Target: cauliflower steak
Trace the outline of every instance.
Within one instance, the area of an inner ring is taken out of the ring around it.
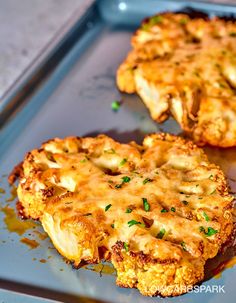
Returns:
[[[168,134],[154,134],[146,137],[142,146],[132,142],[128,144],[121,144],[104,135],[93,138],[84,138],[70,137],[63,139],[53,139],[43,144],[41,148],[30,151],[24,159],[17,192],[26,217],[39,219],[58,251],[76,266],[85,263],[96,263],[103,259],[111,261],[117,271],[117,285],[124,287],[137,288],[143,295],[154,296],[159,294],[163,296],[175,296],[187,291],[185,287],[193,285],[204,279],[204,267],[206,260],[215,256],[224,242],[228,239],[232,231],[232,198],[229,194],[223,173],[216,165],[210,164],[204,152],[192,143]],[[19,169],[12,174],[19,175]],[[9,180],[15,180],[13,175]]]
[[[141,98],[149,110],[152,118],[158,122],[162,122],[172,115],[184,131],[191,136],[198,145],[210,144],[214,146],[227,147],[236,145],[236,89],[236,22],[217,18],[210,19],[206,18],[191,18],[186,14],[165,13],[145,20],[132,38],[132,49],[125,60],[120,66],[117,72],[117,85],[120,90],[127,93],[137,93]]]

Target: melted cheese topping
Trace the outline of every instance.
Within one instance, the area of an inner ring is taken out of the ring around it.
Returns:
[[[103,135],[93,138],[77,138],[55,139],[44,144],[41,149],[34,150],[27,155],[23,164],[23,174],[18,187],[18,195],[27,216],[40,219],[44,228],[61,254],[78,265],[81,261],[98,262],[102,258],[111,259],[119,272],[120,285],[125,270],[120,270],[119,248],[131,260],[135,254],[149,257],[150,262],[173,263],[188,267],[195,262],[201,263],[197,279],[202,279],[204,261],[216,255],[222,243],[226,241],[232,230],[231,205],[232,198],[228,193],[223,173],[214,165],[209,163],[203,151],[191,143],[170,135],[159,134],[146,137],[142,146],[132,144],[121,144]],[[143,290],[143,294],[150,294],[150,290]],[[142,287],[146,288],[145,282]]]

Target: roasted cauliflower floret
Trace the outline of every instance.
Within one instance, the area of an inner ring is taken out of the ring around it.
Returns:
[[[23,163],[18,189],[18,196],[24,210],[25,216],[40,220],[58,251],[77,267],[82,263],[97,263],[102,259],[111,260],[117,271],[117,286],[138,288],[142,294],[152,296],[159,294],[165,296],[182,294],[185,286],[190,286],[204,279],[204,267],[206,260],[215,256],[232,231],[232,197],[229,195],[224,175],[218,167],[210,163],[202,150],[178,137],[166,134],[154,134],[146,137],[142,146],[132,142],[128,144],[121,144],[104,135],[93,138],[81,138],[71,137],[63,139],[54,139],[43,144],[40,149],[36,149],[27,154]]]

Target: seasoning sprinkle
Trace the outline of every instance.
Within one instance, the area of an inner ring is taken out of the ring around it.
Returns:
[[[188,205],[188,201],[184,200],[181,202],[185,205]]]
[[[175,207],[171,207],[171,211],[174,212],[176,211]]]

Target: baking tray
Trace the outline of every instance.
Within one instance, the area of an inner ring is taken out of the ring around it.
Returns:
[[[146,133],[164,131],[178,134],[180,130],[173,118],[161,125],[153,122],[143,104],[137,96],[120,95],[115,85],[115,72],[130,48],[130,37],[142,18],[160,11],[171,10],[181,10],[191,7],[211,14],[226,15],[230,17],[236,10],[236,6],[184,1],[157,1],[153,0],[137,1],[117,1],[103,0],[98,2],[88,1],[83,16],[71,30],[73,34],[70,38],[70,48],[66,37],[60,42],[60,52],[67,44],[67,49],[47,75],[47,64],[55,57],[50,53],[42,54],[41,64],[32,70],[31,76],[16,89],[11,92],[0,117],[1,128],[0,133],[0,193],[0,202],[3,210],[0,214],[0,287],[36,296],[49,298],[65,302],[111,302],[115,303],[142,302],[184,303],[209,302],[235,302],[236,290],[234,284],[236,272],[232,267],[222,272],[221,276],[204,282],[203,285],[224,285],[224,292],[214,292],[190,293],[174,298],[148,298],[141,296],[136,289],[122,289],[115,286],[115,276],[104,272],[100,273],[85,269],[76,270],[66,263],[53,247],[49,239],[43,239],[41,227],[38,225],[26,230],[25,234],[19,235],[15,232],[10,232],[5,223],[8,204],[11,209],[14,205],[14,190],[8,186],[6,176],[17,163],[21,161],[27,151],[40,146],[41,142],[53,137],[63,137],[71,135],[84,136],[105,133],[123,142],[134,140],[140,142]],[[222,150],[208,148],[207,152],[214,161],[222,165],[230,180],[233,188],[236,172],[236,149]],[[123,104],[117,114],[111,111],[111,101],[123,99]],[[34,240],[41,245],[32,249],[20,241],[24,237]],[[32,78],[38,80],[33,82],[33,89],[29,89]],[[39,73],[43,68],[44,74]]]

